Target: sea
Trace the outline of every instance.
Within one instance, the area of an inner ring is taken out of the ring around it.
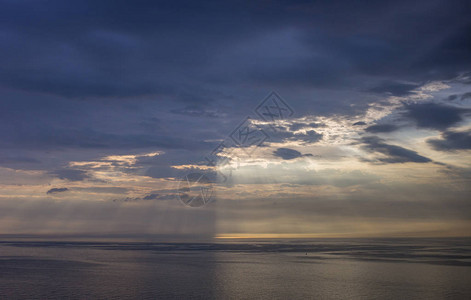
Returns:
[[[5,239],[0,241],[0,299],[471,299],[471,238],[422,239],[410,238],[396,239],[325,239],[221,240],[201,242],[129,241],[86,241]]]

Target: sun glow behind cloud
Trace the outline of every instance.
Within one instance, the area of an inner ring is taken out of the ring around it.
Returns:
[[[91,203],[101,202],[112,211],[99,222],[109,223],[101,229],[111,232],[119,227],[119,218],[124,216],[132,230],[139,228],[128,213],[149,217],[144,211],[159,210],[159,215],[168,214],[181,221],[194,218],[196,214],[210,218],[198,228],[199,233],[209,231],[219,238],[346,237],[385,235],[394,236],[414,235],[429,236],[464,235],[470,225],[464,213],[468,206],[465,200],[469,190],[467,170],[471,165],[466,151],[439,151],[430,146],[430,139],[441,139],[444,133],[432,128],[416,128],[413,121],[404,117],[408,104],[435,102],[463,110],[464,119],[453,128],[455,133],[470,131],[470,121],[465,111],[471,108],[470,98],[443,104],[450,95],[466,92],[460,82],[432,82],[419,87],[406,96],[387,96],[383,100],[372,104],[361,115],[337,115],[326,116],[307,115],[278,122],[274,124],[254,119],[253,124],[269,131],[272,125],[277,128],[263,145],[246,149],[239,147],[226,147],[219,155],[229,163],[213,167],[199,161],[170,164],[168,169],[176,172],[172,175],[154,176],[148,172],[150,167],[168,154],[160,150],[98,156],[94,159],[68,161],[67,170],[83,176],[81,181],[55,177],[43,171],[2,169],[4,179],[1,199],[17,199],[29,206],[35,205],[32,200],[60,202],[67,211],[84,201]],[[178,204],[178,175],[192,171],[219,171],[228,181],[214,184],[214,193],[217,201],[205,209],[205,213],[196,213]],[[151,217],[145,233],[193,233],[192,224],[185,221],[183,229],[174,231]],[[67,220],[60,218],[52,222],[43,223],[45,233],[58,224],[66,224]],[[10,217],[4,228],[18,227],[18,221]],[[68,223],[68,228],[86,229],[76,220]],[[375,127],[379,132],[367,131],[373,126],[393,123],[395,127]],[[111,204],[120,208],[112,209]]]

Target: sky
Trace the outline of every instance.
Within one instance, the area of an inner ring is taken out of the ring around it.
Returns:
[[[471,2],[449,0],[379,1],[85,1],[0,0],[0,234],[95,235],[213,237],[314,237],[467,236],[471,235]],[[188,183],[207,195],[188,206],[188,190],[183,185]]]

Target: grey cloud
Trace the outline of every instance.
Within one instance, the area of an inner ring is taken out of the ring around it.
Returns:
[[[398,82],[384,82],[379,85],[368,90],[371,92],[383,94],[382,93],[390,94],[396,96],[404,96],[410,94],[412,90],[413,90],[420,86],[419,84],[404,83]]]
[[[471,168],[464,167],[460,167],[449,165],[447,165],[446,168],[440,170],[440,172],[446,175],[447,177],[456,179],[463,180],[463,182],[469,182],[471,179]]]
[[[161,166],[156,166],[150,167],[146,170],[145,175],[154,178],[162,178],[177,177],[179,173],[180,172],[176,169],[169,166],[165,166],[163,165]]]
[[[50,188],[52,189],[48,190],[46,194],[53,194],[65,192],[70,190],[67,188]]]
[[[74,169],[58,169],[50,172],[48,172],[52,175],[60,179],[65,179],[71,181],[81,181],[85,179],[90,178],[89,177],[86,171],[82,170]]]
[[[441,151],[450,151],[463,150],[467,150],[471,149],[471,130],[466,131],[449,131],[442,133],[442,139],[430,139],[426,142],[430,145],[436,150]]]
[[[56,150],[70,148],[99,149],[131,149],[157,147],[168,149],[187,149],[185,148],[199,149],[207,143],[200,141],[191,141],[175,136],[152,134],[126,134],[108,133],[86,128],[80,129],[37,128],[22,132],[20,129],[13,135],[8,136],[1,142],[6,143],[10,142],[27,147],[33,147],[37,149],[51,149]]]
[[[120,199],[114,199],[111,201],[116,202],[136,202],[143,201],[160,200],[164,201],[171,200],[175,200],[177,195],[173,194],[167,194],[163,195],[155,193],[153,193],[147,195],[143,197],[128,197]]]
[[[9,153],[1,153],[2,151],[0,150],[0,166],[12,168],[17,169],[29,169],[27,170],[36,169],[40,169],[43,167],[41,163],[40,159],[33,157],[38,155],[32,154],[23,155],[16,153],[13,155]]]
[[[305,134],[296,134],[294,139],[297,140],[301,140],[307,143],[314,143],[320,141],[323,137],[323,135],[313,130],[309,130],[311,131],[307,131]]]
[[[447,97],[447,100],[452,101],[456,100],[458,99],[462,101],[471,98],[471,92],[468,92],[460,95],[458,94],[454,94]]]
[[[97,193],[102,193],[119,194],[123,194],[129,191],[129,189],[128,188],[116,187],[83,187],[85,188],[80,187],[76,187],[72,189],[75,191],[79,191]]]
[[[258,126],[262,129],[270,136],[267,142],[277,143],[291,141],[300,141],[306,143],[315,143],[319,141],[323,138],[323,135],[314,130],[310,130],[308,129],[324,126],[323,124],[315,123],[294,123],[294,125],[272,127],[269,125]],[[304,132],[296,133],[292,132],[301,129],[307,130]]]
[[[281,158],[285,160],[289,160],[301,157],[304,156],[298,151],[293,149],[285,148],[279,148],[273,152],[274,155]]]
[[[147,195],[141,199],[145,200],[153,200],[158,199],[159,195],[160,194],[156,194],[155,193]]]
[[[471,98],[471,92],[466,93],[462,94],[460,99],[462,100],[469,99]]]
[[[223,116],[219,113],[215,111],[210,110],[196,106],[186,106],[185,108],[179,109],[175,109],[171,110],[172,113],[182,115],[194,117],[198,117],[215,118]]]
[[[395,131],[399,129],[398,126],[391,124],[376,124],[378,125],[373,125],[366,128],[365,131],[371,133],[387,133]]]
[[[310,87],[319,86],[351,85],[353,75],[377,75],[388,80],[373,88],[374,92],[406,93],[414,86],[395,78],[400,77],[417,77],[423,79],[447,76],[470,66],[468,38],[469,34],[469,8],[461,1],[420,1],[412,4],[423,9],[410,9],[411,3],[404,1],[388,1],[384,4],[358,5],[343,1],[326,2],[276,1],[271,5],[236,2],[200,1],[198,7],[184,3],[138,1],[133,4],[133,13],[129,14],[129,4],[106,1],[50,1],[45,11],[42,2],[30,3],[4,1],[0,17],[4,29],[0,40],[2,63],[0,82],[10,87],[78,98],[89,97],[125,97],[151,94],[194,103],[211,100],[198,89],[209,82],[216,83],[236,82]],[[261,36],[270,36],[285,29],[300,33],[294,36],[287,35],[257,43]],[[287,46],[277,50],[280,44]]]
[[[432,162],[432,160],[426,157],[420,155],[415,151],[411,150],[398,146],[385,143],[384,140],[379,138],[375,136],[361,138],[361,142],[363,143],[362,149],[375,153],[379,153],[386,156],[377,158],[378,161],[385,163],[405,163],[409,162],[420,163],[425,163]]]
[[[66,4],[52,0],[48,5],[49,10],[43,11],[41,4],[3,3],[1,17],[5,35],[0,36],[0,57],[10,58],[2,61],[3,68],[0,72],[0,80],[4,85],[25,90],[49,93],[75,98],[92,97],[126,97],[152,94],[195,103],[210,97],[200,97],[198,74],[203,71],[217,52],[226,42],[239,40],[242,33],[249,34],[256,26],[251,22],[244,21],[237,17],[242,11],[232,11],[225,5],[202,1],[197,8],[189,9],[160,1],[155,3],[143,2],[133,3],[133,14],[129,14],[129,5],[106,1],[101,2],[91,1],[71,1]],[[225,22],[220,22],[220,16],[234,20],[238,26],[231,27]],[[183,26],[181,22],[175,22],[175,18],[191,23],[191,27]],[[194,78],[182,83],[182,73]],[[209,25],[213,22],[218,22],[217,26]],[[108,9],[114,6],[113,13]],[[25,72],[24,66],[30,66]],[[47,37],[47,43],[42,38]]]
[[[471,25],[469,20],[466,22],[456,24],[457,27],[446,35],[442,37],[440,44],[436,45],[427,53],[420,58],[413,66],[413,68],[421,69],[425,71],[435,69],[435,70],[440,69],[441,77],[448,76],[454,73],[456,74],[456,70],[469,71],[469,65],[471,62],[471,57],[469,54],[471,51],[471,44],[468,37],[471,35]],[[466,8],[461,6],[461,9],[469,10],[469,5]],[[456,3],[464,4],[465,2],[456,1]]]
[[[463,119],[463,115],[470,110],[467,109],[446,105],[434,103],[418,103],[414,104],[409,104],[405,105],[405,117],[406,117],[414,121],[419,128],[423,128],[441,130],[446,130],[446,129],[459,124]]]
[[[448,96],[447,100],[452,101],[457,99],[458,97],[459,96],[455,94],[453,95]]]

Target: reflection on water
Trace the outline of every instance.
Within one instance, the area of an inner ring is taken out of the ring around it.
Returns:
[[[393,240],[356,240],[252,241],[217,243],[112,243],[54,242],[0,242],[0,298],[124,298],[233,299],[303,299],[307,298],[324,299],[396,299],[401,298],[448,299],[471,299],[471,242],[466,239],[434,239],[420,240],[397,239]]]

